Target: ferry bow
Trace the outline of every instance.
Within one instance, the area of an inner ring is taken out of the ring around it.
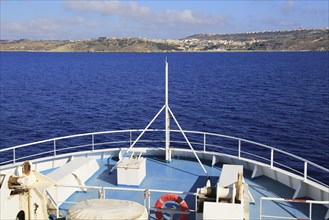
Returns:
[[[278,219],[286,218],[293,219],[329,219],[329,186],[310,176],[310,172],[315,171],[321,175],[329,175],[329,170],[303,158],[270,146],[241,138],[207,132],[183,130],[169,105],[168,64],[166,59],[165,64],[165,104],[144,129],[105,131],[74,135],[50,139],[1,149],[0,170],[0,219],[17,219],[21,220],[48,219],[198,219]],[[163,111],[165,111],[165,129],[150,129],[150,127]],[[301,167],[295,168],[283,163],[279,156],[300,162]],[[175,122],[177,130],[171,129],[171,121]],[[36,153],[32,153],[36,149],[41,149]]]

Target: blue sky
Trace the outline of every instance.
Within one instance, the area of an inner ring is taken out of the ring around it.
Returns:
[[[229,33],[274,30],[284,30],[295,29],[301,26],[308,28],[329,28],[329,0],[258,0],[240,1],[236,0],[226,1],[182,1],[172,1],[168,0],[158,1],[121,1],[117,0],[109,1],[96,1],[26,0],[1,0],[1,26],[0,39],[78,39],[97,38],[101,36],[114,37],[140,37],[168,39],[176,39],[199,33]]]

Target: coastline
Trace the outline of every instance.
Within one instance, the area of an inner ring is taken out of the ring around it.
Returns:
[[[329,51],[329,29],[324,28],[322,29],[298,30],[266,32],[229,34],[199,34],[179,39],[169,39],[165,40],[134,37],[119,38],[115,37],[100,37],[96,39],[66,40],[33,40],[29,39],[11,40],[0,40],[0,51],[39,52],[140,52],[144,53],[151,52],[284,52],[307,51]]]
[[[1,50],[0,48],[0,53],[3,52],[13,53],[17,52],[24,53],[22,52],[31,53],[257,53],[286,53],[290,53],[290,52],[294,53],[313,52],[329,52],[329,50],[316,51],[306,50],[252,50],[240,50],[220,51],[96,51],[92,52],[88,51],[40,51],[34,50],[36,51],[26,50]]]

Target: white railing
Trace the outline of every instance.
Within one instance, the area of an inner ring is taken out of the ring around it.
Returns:
[[[243,160],[253,160],[269,166],[271,169],[276,168],[280,168],[296,174],[302,177],[304,181],[311,180],[327,187],[329,186],[324,183],[309,176],[310,166],[323,174],[317,176],[329,176],[329,169],[323,167],[319,165],[300,157],[282,150],[263,144],[248,140],[231,136],[206,132],[192,131],[184,131],[189,137],[191,143],[195,149],[205,152],[213,152],[225,154]],[[83,151],[88,151],[92,152],[96,150],[107,149],[119,144],[119,148],[126,147],[130,147],[136,138],[133,138],[133,135],[140,134],[144,129],[133,129],[131,130],[121,130],[97,132],[73,135],[50,139],[16,146],[3,149],[0,149],[1,156],[0,161],[0,166],[11,163],[14,164],[28,159],[32,159],[49,156],[56,158],[59,154],[72,153]],[[147,129],[145,135],[152,133],[152,138],[139,139],[138,143],[154,147],[157,143],[162,148],[165,142],[165,137],[154,139],[155,133],[164,134],[164,129]],[[183,137],[175,137],[181,132],[178,130],[171,130],[171,147],[187,148],[186,142]],[[293,160],[303,164],[298,170],[289,165],[278,162],[282,156],[289,157],[288,161]],[[88,138],[88,140],[83,140],[84,144],[73,144],[73,146],[68,146],[62,147],[63,141],[76,139],[79,138]],[[103,135],[121,135],[121,137],[111,137],[109,141],[99,141]],[[231,142],[228,144],[224,142],[229,141]],[[263,156],[266,153],[270,155]],[[38,152],[34,154],[30,152]]]
[[[306,219],[303,217],[297,217],[297,216],[293,218],[293,217],[282,216],[272,215],[267,215],[263,214],[263,206],[264,208],[263,202],[264,204],[263,200],[266,201],[280,202],[295,203],[301,203],[308,204],[309,206],[309,214],[307,219],[311,220],[312,218],[312,210],[313,204],[325,205],[329,205],[329,201],[320,201],[308,200],[296,199],[278,198],[265,197],[261,197],[260,200],[260,220],[264,219],[297,219],[295,220],[302,219]]]
[[[85,186],[82,188],[85,188],[91,190],[98,190],[98,197],[96,198],[103,199],[111,199],[111,197],[107,196],[106,195],[106,191],[111,191],[109,190],[118,191],[129,191],[142,193],[144,194],[140,197],[144,200],[144,206],[147,210],[149,215],[151,210],[158,211],[165,213],[169,213],[170,215],[177,214],[185,214],[196,213],[197,211],[197,193],[188,192],[180,191],[167,190],[153,189],[130,188],[118,187],[112,187],[90,186]],[[179,209],[175,210],[171,209],[158,209],[154,207],[151,207],[151,197],[154,193],[161,193],[166,194],[170,193],[174,194],[185,195],[194,196],[194,208],[196,209],[190,209],[186,212],[183,212]],[[74,204],[78,202],[61,201],[57,201],[54,203],[58,204],[60,204],[56,206],[57,214],[58,217],[59,215],[59,206],[60,206],[65,203],[70,203]],[[81,187],[82,186],[70,185],[55,185],[55,187],[60,188],[64,187],[69,188],[76,188],[80,189]],[[54,198],[58,198],[57,194]],[[56,190],[56,193],[60,191]]]

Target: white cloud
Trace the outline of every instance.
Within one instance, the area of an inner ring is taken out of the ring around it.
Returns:
[[[222,24],[226,24],[226,18],[223,14],[221,15],[216,16],[212,15],[193,12],[187,9],[182,11],[167,10],[163,12],[159,13],[153,13],[152,16],[153,19],[149,20],[148,18],[147,21],[151,23],[165,24],[176,25],[174,24],[180,25],[178,24],[195,25],[207,25]]]
[[[71,14],[75,14],[76,18],[40,19],[17,23],[2,23],[1,32],[2,30],[1,38],[6,39],[28,38],[31,39],[48,39],[52,38],[59,39],[67,39],[96,38],[100,36],[131,37],[164,38],[179,38],[198,33],[210,33],[222,32],[228,25],[231,20],[229,16],[223,13],[213,14],[193,11],[189,9],[175,10],[168,9],[160,11],[155,11],[148,7],[142,6],[140,2],[114,1],[65,1],[62,5],[69,9]]]
[[[33,20],[25,22],[15,22],[1,23],[1,39],[15,39],[19,38],[38,39],[50,39],[54,38],[56,39],[60,38],[63,39],[63,36],[67,36],[70,32],[74,31],[75,27],[79,25],[84,23],[84,18],[80,17],[69,19],[62,19],[54,20],[45,18],[41,19]]]
[[[100,13],[104,15],[115,15],[130,18],[139,17],[144,16],[150,13],[150,9],[146,7],[139,6],[134,2],[122,2],[115,0],[111,1],[70,1],[66,2],[66,7],[70,8],[70,9],[82,11],[87,12],[95,12]]]
[[[1,28],[2,36],[0,36],[4,39],[9,38],[16,38],[16,36],[22,36],[19,38],[30,38],[36,36],[37,36],[41,39],[44,38],[53,37],[53,34],[58,32],[59,28],[59,25],[55,22],[51,20],[47,19],[41,19],[39,20],[33,20],[29,22],[22,23],[16,22],[7,23],[3,23]]]
[[[202,13],[197,13],[187,9],[181,11],[173,10],[167,10],[159,12],[152,11],[150,8],[138,5],[136,2],[123,2],[115,0],[116,1],[72,1],[66,2],[66,7],[73,10],[77,10],[86,13],[96,13],[107,16],[116,16],[120,18],[147,25],[153,24],[156,25],[166,24],[170,26],[181,26],[182,24],[193,25],[212,25],[216,24],[223,25],[227,23],[226,17],[223,15],[216,16],[214,15]]]
[[[297,6],[296,6],[294,1],[292,0],[288,0],[282,4],[281,7],[281,12],[286,15],[289,15],[297,10]]]

